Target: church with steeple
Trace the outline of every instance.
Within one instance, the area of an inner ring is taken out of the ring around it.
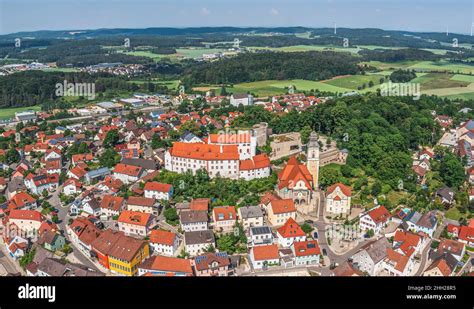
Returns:
[[[315,212],[319,203],[319,195],[315,192],[318,188],[319,182],[319,156],[320,152],[318,139],[318,135],[313,131],[310,136],[306,154],[307,160],[306,164],[300,163],[295,156],[291,157],[284,168],[278,175],[278,179],[279,181],[276,190],[279,196],[284,199],[291,199],[294,201],[297,211],[306,214]]]

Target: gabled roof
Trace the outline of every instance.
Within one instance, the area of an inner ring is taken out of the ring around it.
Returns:
[[[296,156],[292,156],[288,161],[286,165],[282,171],[278,175],[279,182],[278,187],[279,189],[286,188],[292,189],[293,186],[299,181],[303,181],[307,189],[310,190],[312,189],[312,176],[307,168],[304,164],[301,164],[297,161]]]
[[[141,226],[146,226],[150,223],[151,214],[147,213],[140,212],[127,210],[123,210],[125,211],[122,211],[118,219],[119,224],[120,223],[129,224]]]
[[[269,260],[279,259],[279,253],[278,246],[275,244],[271,245],[257,246],[251,249],[253,252],[254,258],[256,261]]]
[[[302,237],[306,235],[299,225],[296,222],[293,218],[289,218],[283,226],[277,229],[278,234],[282,236],[283,238],[287,238]]]
[[[306,256],[317,255],[321,254],[320,248],[316,239],[311,241],[293,242],[294,252],[295,256],[298,257]]]
[[[236,220],[237,218],[235,208],[234,206],[221,206],[219,207],[215,207],[213,208],[214,220],[219,221]]]
[[[156,191],[166,193],[170,192],[172,188],[172,185],[168,184],[161,183],[157,182],[147,182],[144,187],[144,190],[147,191]]]
[[[271,201],[270,206],[272,209],[274,214],[279,214],[283,213],[296,212],[296,208],[293,200],[291,199],[283,199],[279,200],[275,200]]]
[[[216,267],[228,267],[231,263],[229,256],[224,252],[219,252],[217,253],[206,253],[198,256],[194,259],[195,265],[196,270],[201,271],[209,269]]]
[[[161,230],[152,230],[149,237],[151,243],[162,244],[170,246],[174,246],[173,245],[177,236],[177,234],[173,232]]]
[[[28,220],[39,221],[39,222],[43,221],[43,219],[41,213],[37,211],[33,210],[24,210],[12,209],[9,214],[8,218],[11,219]]]
[[[341,191],[345,196],[350,197],[351,195],[351,187],[345,185],[341,183],[337,183],[335,184],[334,184],[329,187],[328,186],[327,193],[328,195],[333,193],[336,189],[336,188],[340,188]]]
[[[158,271],[171,272],[175,272],[184,273],[190,275],[194,274],[193,273],[191,265],[191,260],[172,257],[160,256],[153,256],[143,262],[140,266],[141,269]]]
[[[377,224],[386,222],[389,219],[391,215],[389,211],[383,206],[384,205],[380,206],[371,210],[367,213],[373,221]]]

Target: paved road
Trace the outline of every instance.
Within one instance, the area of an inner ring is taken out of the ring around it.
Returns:
[[[18,262],[14,261],[13,260],[13,259],[9,257],[5,247],[5,245],[2,238],[0,238],[0,263],[5,269],[8,273],[16,273],[21,272],[19,273],[25,274],[24,273],[23,269],[19,266]]]
[[[415,272],[415,276],[421,276],[427,265],[426,264],[428,260],[428,253],[431,247],[432,240],[430,240],[423,251],[421,253],[421,261],[420,266],[416,273]]]

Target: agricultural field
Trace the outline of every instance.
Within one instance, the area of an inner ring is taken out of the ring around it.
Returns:
[[[169,89],[177,89],[179,84],[179,80],[168,80],[170,81],[154,80],[149,81],[147,80],[133,80],[128,82],[131,82],[129,83],[141,84],[148,83],[150,82],[156,85],[165,86]]]
[[[41,107],[40,105],[36,105],[36,106],[25,107],[13,108],[1,108],[0,111],[0,119],[4,120],[6,119],[10,119],[15,117],[15,113],[18,112],[29,110],[41,111]]]
[[[297,89],[294,91],[304,90],[308,91],[317,89],[321,91],[342,92],[349,92],[353,90],[351,89],[336,86],[322,82],[306,80],[266,80],[262,81],[236,84],[232,87],[225,88],[227,91],[235,93],[246,93],[248,92],[256,94],[258,96],[267,96],[274,95],[283,94],[287,93],[289,87],[293,86]]]
[[[335,86],[341,88],[356,90],[360,87],[365,84],[367,88],[370,82],[374,82],[374,88],[380,84],[380,79],[384,77],[384,75],[378,75],[374,74],[372,75],[358,75],[338,77],[324,82],[323,83]]]

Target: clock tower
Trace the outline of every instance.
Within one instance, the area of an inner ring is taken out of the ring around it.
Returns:
[[[317,189],[319,185],[319,174],[320,154],[320,150],[317,133],[313,131],[310,135],[309,140],[307,147],[307,167],[312,177],[313,183],[313,190]]]

